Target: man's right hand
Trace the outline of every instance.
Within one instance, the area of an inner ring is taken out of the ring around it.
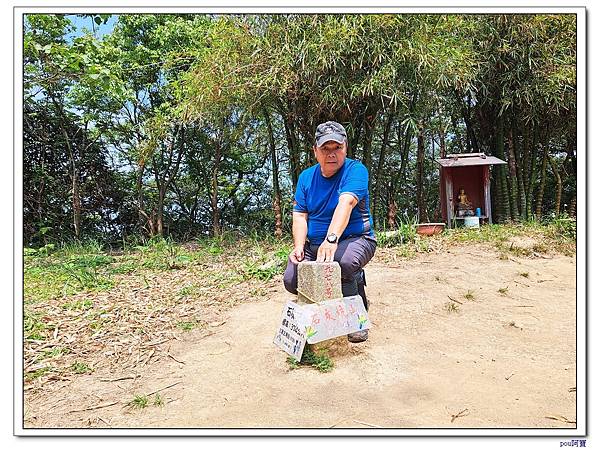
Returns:
[[[290,258],[293,263],[296,264],[300,262],[304,259],[304,248],[303,246],[299,246],[294,248],[290,255]]]

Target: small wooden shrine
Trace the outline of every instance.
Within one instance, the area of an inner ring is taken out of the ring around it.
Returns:
[[[490,165],[506,164],[506,162],[495,157],[486,155],[482,153],[470,153],[466,154],[450,154],[443,158],[435,159],[440,166],[440,197],[442,216],[450,229],[468,217],[478,216],[480,222],[492,223],[492,217],[490,187]]]

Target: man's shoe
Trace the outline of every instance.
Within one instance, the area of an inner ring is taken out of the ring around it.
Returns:
[[[368,330],[359,330],[361,331],[354,332],[347,335],[348,341],[352,343],[360,343],[366,341],[368,338]]]

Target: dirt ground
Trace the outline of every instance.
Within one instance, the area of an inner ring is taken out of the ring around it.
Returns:
[[[414,259],[395,258],[381,249],[366,269],[372,326],[367,343],[352,344],[351,351],[343,356],[333,355],[334,370],[323,374],[310,367],[290,369],[285,354],[272,343],[284,302],[292,296],[284,291],[280,278],[273,280],[263,300],[233,307],[206,330],[193,330],[168,343],[170,358],[152,362],[127,373],[94,373],[50,386],[43,394],[25,397],[25,428],[119,427],[152,428],[353,428],[357,427],[410,428],[575,428],[576,412],[575,256],[551,255],[502,258],[493,248],[478,244],[465,244],[440,251],[416,255]],[[152,394],[159,389],[164,405],[153,405],[154,393],[143,410],[125,406],[137,394]]]

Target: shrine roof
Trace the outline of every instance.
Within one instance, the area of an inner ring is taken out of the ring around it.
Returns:
[[[464,166],[487,165],[508,164],[504,161],[494,156],[488,156],[483,153],[468,153],[463,154],[450,154],[445,158],[436,158],[435,161],[443,167],[460,167]]]

